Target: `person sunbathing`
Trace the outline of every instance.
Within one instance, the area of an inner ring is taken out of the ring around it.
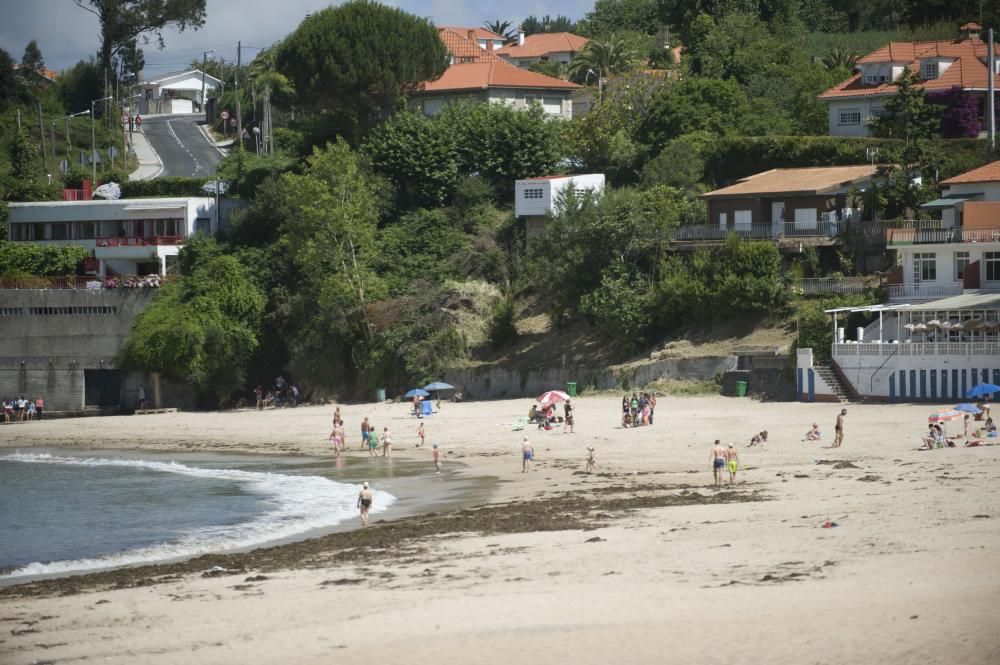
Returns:
[[[807,432],[802,441],[816,441],[821,439],[821,433],[818,424],[814,422],[811,427],[811,429]]]

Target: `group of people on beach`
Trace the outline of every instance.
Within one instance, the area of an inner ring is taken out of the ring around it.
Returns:
[[[43,418],[45,401],[40,395],[33,401],[22,395],[15,399],[13,398],[2,401],[5,424],[16,423],[29,422],[33,420],[40,420]]]
[[[537,424],[537,429],[549,431],[557,427],[562,421],[564,433],[574,433],[574,408],[570,399],[566,399],[563,404],[563,409],[564,415],[560,418],[556,413],[556,403],[552,402],[545,404],[532,404],[528,413],[528,422]]]
[[[298,405],[300,392],[297,386],[288,382],[283,376],[278,376],[275,381],[275,387],[265,391],[259,383],[254,391],[257,410],[263,410],[267,407],[294,407]]]
[[[656,403],[656,396],[650,393],[640,393],[638,394],[634,392],[630,398],[626,394],[622,399],[622,419],[621,424],[623,428],[627,428],[651,425],[653,424],[654,415]]]

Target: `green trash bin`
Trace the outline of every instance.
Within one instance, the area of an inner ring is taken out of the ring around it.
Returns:
[[[376,393],[377,397],[377,401],[382,402],[386,401],[386,388],[377,388]]]
[[[566,393],[571,397],[577,397],[577,382],[567,382],[566,386],[567,388]]]
[[[736,381],[736,391],[738,397],[745,397],[747,392],[748,382],[744,381]]]

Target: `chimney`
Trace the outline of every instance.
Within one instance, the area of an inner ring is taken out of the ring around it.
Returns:
[[[471,29],[470,29],[468,30],[467,31],[467,38],[470,40],[475,40],[475,31]]]
[[[525,41],[525,34],[523,28],[523,26],[519,25],[517,35],[517,46],[523,46]]]
[[[970,22],[960,26],[960,40],[963,41],[969,40],[970,41],[981,41],[980,36],[980,31],[982,30],[982,26],[974,22]]]

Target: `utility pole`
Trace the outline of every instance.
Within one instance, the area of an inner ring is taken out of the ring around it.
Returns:
[[[235,76],[236,102],[237,138],[238,144],[242,150],[243,144],[242,131],[241,105],[239,87],[239,79],[241,63],[241,41],[238,41],[238,47],[237,64]]]
[[[41,104],[40,101],[37,105],[38,110],[41,145],[41,155],[43,163],[45,163],[47,156],[46,144],[43,117]]]
[[[994,31],[991,27],[988,32],[988,54],[987,63],[989,72],[988,75],[988,87],[987,110],[988,134],[991,151],[995,151],[996,147],[996,117],[995,94],[996,62],[996,58],[994,40]]]
[[[203,52],[203,66],[202,71],[201,108],[201,112],[205,114],[206,98],[205,100],[206,88],[206,74],[205,70],[207,66],[207,54],[216,52],[213,50],[209,51]]]

